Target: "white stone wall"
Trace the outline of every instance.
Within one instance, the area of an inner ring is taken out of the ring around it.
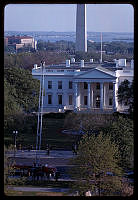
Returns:
[[[123,70],[118,70],[116,71],[116,75],[117,79],[115,79],[115,76],[109,75],[109,72],[105,73],[107,72],[102,73],[100,72],[101,68],[100,69],[96,69],[87,73],[86,74],[87,70],[83,72],[71,69],[67,70],[66,68],[63,69],[59,68],[55,69],[51,67],[51,68],[44,70],[45,77],[44,86],[45,95],[44,98],[44,106],[47,111],[52,112],[56,111],[57,112],[59,108],[64,106],[64,108],[68,110],[76,108],[84,109],[88,109],[89,105],[89,95],[90,97],[90,108],[96,108],[96,99],[98,95],[100,98],[100,102],[103,100],[103,104],[100,103],[100,108],[103,109],[109,109],[113,110],[116,106],[117,107],[117,111],[120,111],[120,109],[125,109],[125,107],[121,108],[120,107],[117,100],[117,93],[118,87],[121,82],[126,79],[130,81],[134,80],[133,79],[133,72],[127,72],[123,73]],[[34,77],[40,80],[41,70],[39,67],[36,69],[32,69],[32,73]],[[86,82],[90,83],[90,90],[86,89],[84,89],[84,82]],[[62,106],[59,105],[58,100],[58,95],[62,95]],[[111,83],[115,82],[115,87],[113,87],[114,89],[109,90],[109,82]],[[52,104],[48,104],[48,95],[52,95]],[[100,89],[96,89],[96,83],[99,82],[100,85],[104,87]],[[52,81],[52,89],[48,89],[48,81]],[[62,81],[62,89],[58,89],[58,81]],[[69,105],[69,95],[72,95],[72,105]],[[87,105],[84,105],[84,96],[87,96]],[[72,89],[69,89],[69,81],[72,81]],[[109,105],[109,98],[112,98],[112,105]],[[102,99],[101,100],[101,94],[104,98]],[[115,94],[115,99],[114,96],[114,92]],[[103,91],[103,95],[102,95],[102,91]]]
[[[63,77],[47,77],[46,75],[45,79],[45,83],[44,81],[45,87],[45,92],[44,103],[45,107],[50,107],[54,106],[55,107],[59,107],[58,100],[58,95],[62,95],[62,105],[65,106],[69,107],[69,95],[73,94],[73,89],[69,89],[69,81],[72,81],[72,79],[65,77],[67,78]],[[48,95],[52,95],[52,104],[48,104]],[[48,89],[48,81],[52,81],[52,89]],[[62,81],[62,89],[58,89],[58,81]],[[71,105],[70,107],[72,107]]]

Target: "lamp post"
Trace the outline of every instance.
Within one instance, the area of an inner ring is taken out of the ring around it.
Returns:
[[[14,139],[14,157],[15,159],[15,155],[16,143],[16,139],[18,132],[19,131],[13,131]]]

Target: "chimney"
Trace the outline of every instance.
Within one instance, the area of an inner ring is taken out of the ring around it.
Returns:
[[[75,63],[75,58],[71,58],[71,62],[74,63]]]
[[[119,66],[122,67],[126,67],[126,59],[119,59],[119,62],[118,60],[119,64],[118,62]]]
[[[90,63],[93,63],[94,61],[94,59],[90,59]]]
[[[134,69],[134,60],[132,58],[131,63],[131,69]]]
[[[66,60],[66,67],[70,67],[70,60]]]
[[[81,60],[81,67],[84,67],[84,60]]]
[[[34,69],[37,69],[37,64],[34,64]]]

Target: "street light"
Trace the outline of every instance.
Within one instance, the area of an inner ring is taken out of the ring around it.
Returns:
[[[15,155],[16,143],[16,139],[18,132],[19,131],[13,131],[14,139],[14,157],[15,159]]]

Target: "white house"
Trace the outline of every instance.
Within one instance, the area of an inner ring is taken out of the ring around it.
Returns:
[[[128,67],[123,60],[118,62],[112,63],[94,63],[92,58],[89,62],[84,63],[84,60],[81,60],[81,62],[75,62],[75,58],[66,61],[66,63],[58,65],[52,65],[46,66],[41,64],[38,68],[37,63],[32,70],[32,76],[37,79],[42,80],[42,74],[44,78],[43,86],[44,84],[43,108],[43,112],[47,113],[48,112],[63,112],[67,110],[72,110],[80,112],[82,111],[93,112],[105,112],[105,113],[117,111],[121,111],[126,109],[129,107],[119,106],[117,98],[117,92],[119,84],[124,80],[127,79],[132,82],[133,78],[133,61]],[[125,66],[120,66],[123,62]]]

